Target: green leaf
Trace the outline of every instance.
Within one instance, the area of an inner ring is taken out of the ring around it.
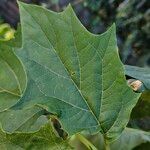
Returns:
[[[131,150],[136,147],[138,146],[142,147],[142,144],[146,143],[150,143],[150,133],[140,130],[129,128],[125,128],[121,135],[118,139],[111,143],[109,145],[110,150]],[[99,134],[95,135],[85,136],[87,139],[88,140],[99,150],[105,150],[105,146],[104,139],[102,134]],[[74,137],[70,140],[70,144],[72,144],[72,146],[79,150],[87,150],[86,145],[83,145],[78,137]]]
[[[150,90],[150,68],[144,68],[133,66],[125,65],[125,74],[135,79],[137,79],[143,82],[145,86],[147,89],[148,90]]]
[[[13,52],[11,47],[6,44],[8,43],[4,42],[0,42],[0,112],[5,110],[15,104],[19,99],[22,95],[25,89],[26,85],[26,75],[23,67],[20,61],[17,57]]]
[[[25,109],[19,110],[21,109],[15,110],[11,109],[1,112],[0,115],[1,125],[3,129],[7,132],[11,131],[11,133],[20,132],[33,132],[38,131],[40,127],[46,123],[47,123],[47,120],[39,121],[41,116],[46,113],[42,108],[35,106],[27,109]],[[34,125],[37,124],[38,122],[38,125]]]
[[[122,150],[131,150],[136,147],[142,144],[143,143],[150,142],[150,133],[148,132],[147,132],[140,130],[130,128],[126,128],[126,131],[125,129],[119,139],[110,145],[111,150],[117,150],[115,149]]]
[[[66,150],[70,150],[72,149],[67,142],[56,136],[54,130],[49,122],[38,131],[34,133],[16,133],[10,134],[4,133],[1,129],[0,132],[0,149],[5,150],[40,150],[59,150],[57,149]]]
[[[123,67],[118,55],[116,41],[115,28],[114,24],[105,34],[99,36],[89,33],[80,23],[77,19],[70,5],[63,13],[56,13],[48,11],[40,7],[20,3],[21,23],[22,27],[23,45],[23,49],[15,52],[20,58],[25,66],[28,78],[28,86],[24,98],[24,107],[30,105],[40,104],[50,112],[57,114],[63,125],[63,127],[69,134],[73,134],[79,131],[86,130],[94,133],[99,130],[111,139],[112,139],[120,134],[127,123],[129,116],[131,110],[135,104],[139,95],[132,92],[132,91],[126,84]],[[37,95],[31,99],[31,102],[26,103],[25,97],[29,96],[28,91],[32,85],[32,93]],[[39,15],[42,18],[39,20]],[[37,90],[39,90],[38,95]]]
[[[68,6],[64,12],[60,13],[51,12],[38,6],[28,5],[23,3],[19,3],[21,17],[22,35],[22,49],[14,51],[25,66],[28,81],[26,91],[17,104],[1,114],[0,117],[3,129],[8,132],[20,131],[25,128],[20,128],[21,122],[17,120],[21,118],[18,111],[23,114],[27,109],[31,109],[38,105],[44,111],[38,116],[46,114],[44,110],[57,116],[61,123],[64,130],[68,132],[70,135],[84,130],[93,134],[101,131],[107,140],[112,141],[122,133],[129,119],[130,112],[135,105],[140,95],[139,93],[134,93],[126,83],[123,66],[120,60],[118,53],[116,40],[115,25],[112,26],[108,31],[101,35],[94,35],[90,33],[81,25],[70,6]],[[9,127],[3,118],[1,117],[6,113],[8,117],[11,112],[15,112],[13,118],[9,118]],[[32,115],[26,115],[32,120]],[[26,122],[26,118],[24,122],[22,116],[22,123]],[[16,117],[16,121],[12,120]]]

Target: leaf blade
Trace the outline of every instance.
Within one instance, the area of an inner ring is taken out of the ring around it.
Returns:
[[[29,5],[19,2],[20,11],[21,13],[22,35],[22,50],[16,50],[15,53],[21,60],[25,66],[28,80],[28,84],[25,92],[18,103],[11,108],[12,110],[32,108],[37,105],[51,113],[56,114],[61,122],[64,128],[70,135],[83,130],[93,133],[100,131],[105,135],[108,140],[114,140],[124,129],[129,119],[130,112],[134,106],[140,94],[136,94],[127,86],[125,78],[123,66],[119,58],[117,47],[115,31],[115,26],[113,25],[108,31],[101,35],[94,35],[90,33],[80,24],[70,5],[63,13],[55,13],[36,6]],[[127,93],[128,97],[123,96]],[[42,19],[38,19],[40,15]],[[118,93],[121,89],[122,93]],[[115,69],[112,71],[112,66]]]

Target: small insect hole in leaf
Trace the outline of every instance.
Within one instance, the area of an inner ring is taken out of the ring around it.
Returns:
[[[74,76],[76,73],[75,72],[71,72],[71,76]]]
[[[56,118],[52,118],[51,120],[53,124],[54,129],[55,129],[59,136],[60,137],[64,140],[66,140],[68,136],[67,132],[66,132],[61,128],[61,124],[59,122]]]

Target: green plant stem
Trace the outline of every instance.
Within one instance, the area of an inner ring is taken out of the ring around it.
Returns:
[[[105,150],[110,150],[110,147],[106,139],[105,141]],[[105,138],[104,137],[104,139],[105,139]]]
[[[88,140],[82,135],[80,134],[76,134],[76,136],[86,147],[90,150],[97,150],[97,148]]]
[[[110,148],[108,144],[105,144],[105,150],[110,150]]]

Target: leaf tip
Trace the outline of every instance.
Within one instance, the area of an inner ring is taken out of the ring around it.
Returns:
[[[116,33],[116,25],[117,24],[113,23],[108,30],[112,32]]]
[[[72,8],[71,3],[69,3],[67,7]]]
[[[69,3],[65,9],[64,12],[70,12],[73,13],[71,12],[75,13],[74,12],[72,5]]]
[[[21,4],[22,6],[23,4],[24,3],[19,0],[17,0],[17,3],[20,8]]]
[[[24,7],[30,4],[27,4],[19,0],[17,0],[17,3],[19,7],[19,11],[20,10]]]

